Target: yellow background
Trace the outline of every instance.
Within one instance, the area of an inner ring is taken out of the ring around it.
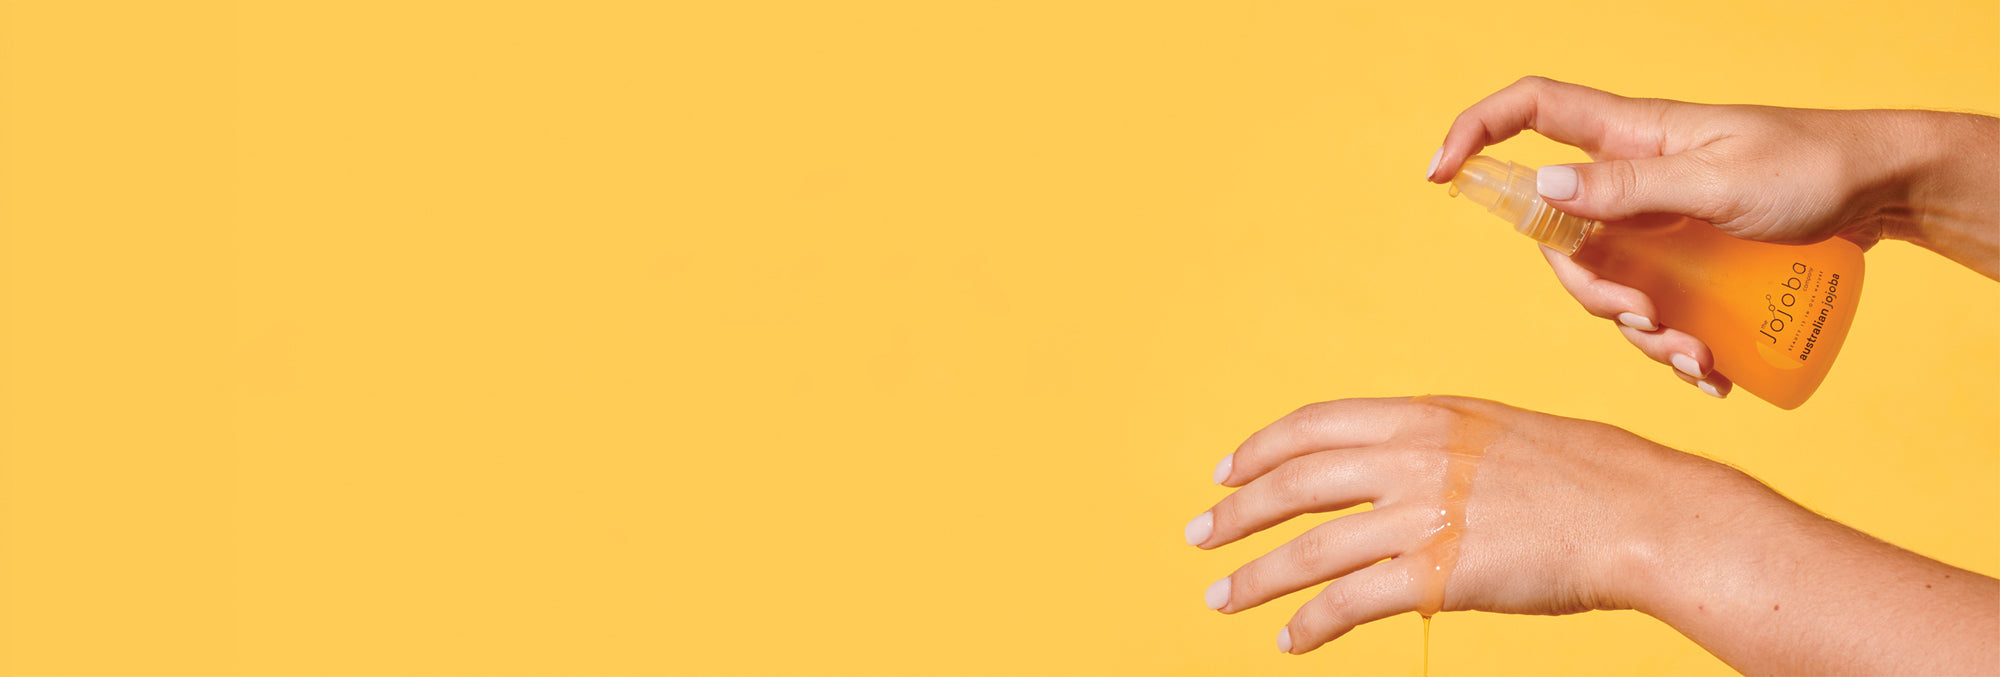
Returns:
[[[1521,75],[1542,74],[1634,95],[1817,107],[1918,107],[2000,112],[2000,8],[1993,3],[1355,3],[101,2],[5,2],[0,29],[0,485],[5,672],[59,674],[1417,674],[1422,636],[1413,614],[1370,625],[1308,657],[1279,656],[1271,638],[1303,596],[1228,618],[1201,606],[1206,584],[1306,526],[1299,523],[1213,553],[1182,544],[1181,525],[1222,495],[1208,474],[1242,437],[1298,404],[1350,396],[1457,393],[1611,423],[1740,465],[1810,507],[1915,551],[1991,575],[2000,567],[2000,286],[1901,242],[1871,252],[1867,296],[1839,366],[1812,403],[1786,413],[1745,394],[1714,402],[1644,358],[1560,292],[1530,242],[1418,177],[1455,113]],[[1450,613],[1435,623],[1433,674],[1710,674],[1727,668],[1661,624],[1628,611],[1550,619]],[[1582,158],[1540,138],[1498,151],[1530,165]]]

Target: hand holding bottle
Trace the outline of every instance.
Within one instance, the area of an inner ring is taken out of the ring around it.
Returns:
[[[1650,214],[1677,214],[1705,221],[1738,238],[1799,245],[1841,236],[1867,248],[1882,239],[1904,239],[1929,248],[1990,277],[2000,276],[2000,122],[1991,117],[1922,111],[1839,111],[1704,105],[1654,99],[1631,99],[1584,87],[1533,77],[1521,80],[1467,109],[1454,122],[1426,177],[1433,182],[1449,181],[1477,151],[1528,129],[1587,151],[1597,163],[1541,167],[1536,185],[1544,200],[1564,213],[1612,224]],[[1683,379],[1718,397],[1729,392],[1729,380],[1716,372],[1710,348],[1694,336],[1661,324],[1652,299],[1636,289],[1602,279],[1558,253],[1544,250],[1560,282],[1591,314],[1618,322],[1625,337],[1656,361],[1674,366]]]

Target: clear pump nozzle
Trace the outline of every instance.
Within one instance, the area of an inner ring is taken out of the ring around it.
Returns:
[[[1574,254],[1596,222],[1565,214],[1547,205],[1537,193],[1535,168],[1484,156],[1475,156],[1468,159],[1451,181],[1451,194],[1464,197],[1487,208],[1490,212],[1514,225],[1517,231],[1566,254]]]

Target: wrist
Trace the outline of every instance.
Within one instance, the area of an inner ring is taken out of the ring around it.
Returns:
[[[1735,563],[1764,560],[1763,550],[1774,543],[1799,511],[1796,506],[1739,470],[1686,454],[1686,467],[1661,484],[1670,488],[1644,527],[1629,529],[1615,569],[1621,580],[1618,591],[1626,606],[1679,627],[1675,619],[1702,612],[1718,589],[1731,587],[1744,573],[1728,570]]]
[[[2000,212],[2000,198],[1993,187],[2000,184],[2000,119],[1979,115],[1925,111],[1880,111],[1886,121],[1875,138],[1894,158],[1900,198],[1895,226],[1884,230],[1884,237],[1910,242],[1938,253],[1991,277],[2000,277]]]

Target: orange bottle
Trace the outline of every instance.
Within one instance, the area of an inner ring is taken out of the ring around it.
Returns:
[[[1716,371],[1764,400],[1788,410],[1803,404],[1825,379],[1853,321],[1863,282],[1863,253],[1854,243],[1838,238],[1800,247],[1737,239],[1702,221],[1671,215],[1656,215],[1608,225],[1561,213],[1538,196],[1535,170],[1515,163],[1475,155],[1452,180],[1452,194],[1465,196],[1515,225],[1518,231],[1563,253],[1598,276],[1647,292],[1657,308],[1656,323],[1699,337],[1712,351]]]

